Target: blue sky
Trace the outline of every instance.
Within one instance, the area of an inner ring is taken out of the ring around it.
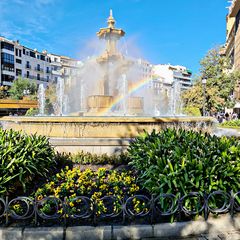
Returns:
[[[89,55],[96,54],[99,46],[97,40],[96,33],[100,27],[105,27],[110,8],[113,8],[113,14],[117,22],[116,26],[125,30],[126,35],[122,41],[123,50],[134,57],[141,57],[155,64],[162,63],[167,63],[184,65],[191,69],[196,74],[199,68],[199,61],[206,53],[210,49],[225,42],[226,22],[225,22],[227,11],[226,7],[230,4],[225,0],[111,0],[4,0],[0,0],[0,34],[14,40],[19,39],[21,43],[29,47],[41,50],[46,49],[51,52],[76,58],[84,59]]]

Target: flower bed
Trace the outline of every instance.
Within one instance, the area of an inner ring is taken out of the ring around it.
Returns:
[[[136,183],[136,178],[131,171],[125,171],[119,172],[115,170],[109,170],[109,171],[104,168],[99,168],[96,172],[89,169],[82,171],[78,168],[69,169],[67,166],[66,168],[62,170],[52,178],[52,181],[46,184],[41,188],[36,191],[35,196],[37,200],[41,200],[47,196],[53,196],[58,198],[67,200],[68,204],[71,208],[71,214],[78,214],[82,211],[81,207],[82,201],[81,199],[76,199],[76,196],[83,196],[88,197],[95,202],[97,210],[95,210],[98,215],[105,214],[108,210],[104,201],[104,197],[113,196],[117,198],[113,206],[115,207],[111,211],[117,212],[120,211],[121,205],[120,201],[122,201],[124,197],[129,196],[133,196],[139,192],[139,187]],[[45,204],[42,211],[46,213],[51,213],[51,205],[55,204],[49,200],[49,204]],[[134,204],[135,206],[135,210],[138,211],[142,210],[142,204],[138,201],[135,200]],[[62,210],[60,207],[60,214]]]

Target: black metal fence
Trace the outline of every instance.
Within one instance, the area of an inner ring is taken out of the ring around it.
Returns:
[[[149,217],[149,223],[157,222],[164,217],[183,215],[192,217],[193,216],[203,214],[206,221],[210,213],[220,214],[229,212],[233,216],[235,213],[240,212],[240,191],[236,193],[231,192],[229,193],[221,191],[215,191],[209,194],[196,192],[192,192],[183,196],[177,196],[173,194],[161,194],[158,196],[154,196],[136,195],[122,199],[116,196],[107,196],[94,200],[85,196],[77,196],[74,198],[68,199],[70,198],[61,199],[51,196],[40,199],[22,196],[11,199],[8,197],[0,198],[0,220],[7,225],[11,221],[26,220],[30,219],[37,225],[42,220],[59,220],[65,224],[70,220],[75,219],[90,220],[96,225],[98,221],[116,218],[120,220],[124,223],[127,219]]]

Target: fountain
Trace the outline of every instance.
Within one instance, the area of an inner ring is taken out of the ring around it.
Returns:
[[[159,98],[163,101],[157,105],[151,99],[152,94],[147,86],[151,79],[141,79],[140,75],[136,74],[136,60],[123,56],[117,49],[117,41],[126,34],[123,30],[115,28],[115,20],[110,10],[110,15],[107,22],[109,26],[100,29],[97,33],[98,38],[106,41],[106,49],[101,55],[95,58],[90,58],[80,67],[78,76],[72,78],[71,82],[65,82],[61,79],[57,84],[57,94],[55,112],[55,116],[19,117],[4,117],[0,120],[4,129],[11,128],[17,130],[22,130],[28,133],[34,133],[44,135],[49,137],[51,142],[58,151],[73,152],[77,152],[83,150],[95,153],[112,153],[124,150],[129,145],[129,140],[143,132],[145,130],[149,132],[154,129],[158,130],[170,126],[186,126],[197,128],[204,128],[212,125],[214,121],[210,118],[178,117],[174,115],[178,112],[179,104],[179,99],[175,97],[180,87],[175,83],[170,94],[163,91],[159,92]],[[44,109],[43,90],[41,86],[39,93],[41,92],[40,103],[40,115],[44,115]],[[162,114],[172,114],[172,117],[159,117],[160,112]]]
[[[42,116],[44,115],[45,107],[45,89],[44,84],[40,84],[39,87],[38,91],[38,95],[39,111],[39,115]]]

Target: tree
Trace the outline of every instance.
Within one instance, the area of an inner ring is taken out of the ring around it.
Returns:
[[[9,92],[9,94],[12,99],[16,99],[18,100],[23,99],[23,97],[27,95],[29,96],[36,97],[37,89],[37,85],[35,82],[31,82],[27,79],[17,78],[19,79],[14,80],[13,84],[10,89]]]
[[[196,77],[194,86],[190,89],[186,91],[182,94],[183,101],[186,108],[196,107],[200,109],[201,112],[203,112],[203,105],[204,99],[202,83],[202,79],[205,78],[207,79],[206,88],[206,102],[205,107],[207,111],[212,113],[224,110],[225,107],[233,107],[234,103],[233,94],[234,88],[238,79],[240,78],[240,72],[230,70],[230,62],[228,58],[219,54],[219,48],[216,48],[209,51],[205,57],[201,60],[200,65],[201,65],[200,72],[200,76]]]
[[[6,99],[8,95],[8,91],[7,93],[8,87],[6,86],[1,86],[0,89],[0,99]]]

